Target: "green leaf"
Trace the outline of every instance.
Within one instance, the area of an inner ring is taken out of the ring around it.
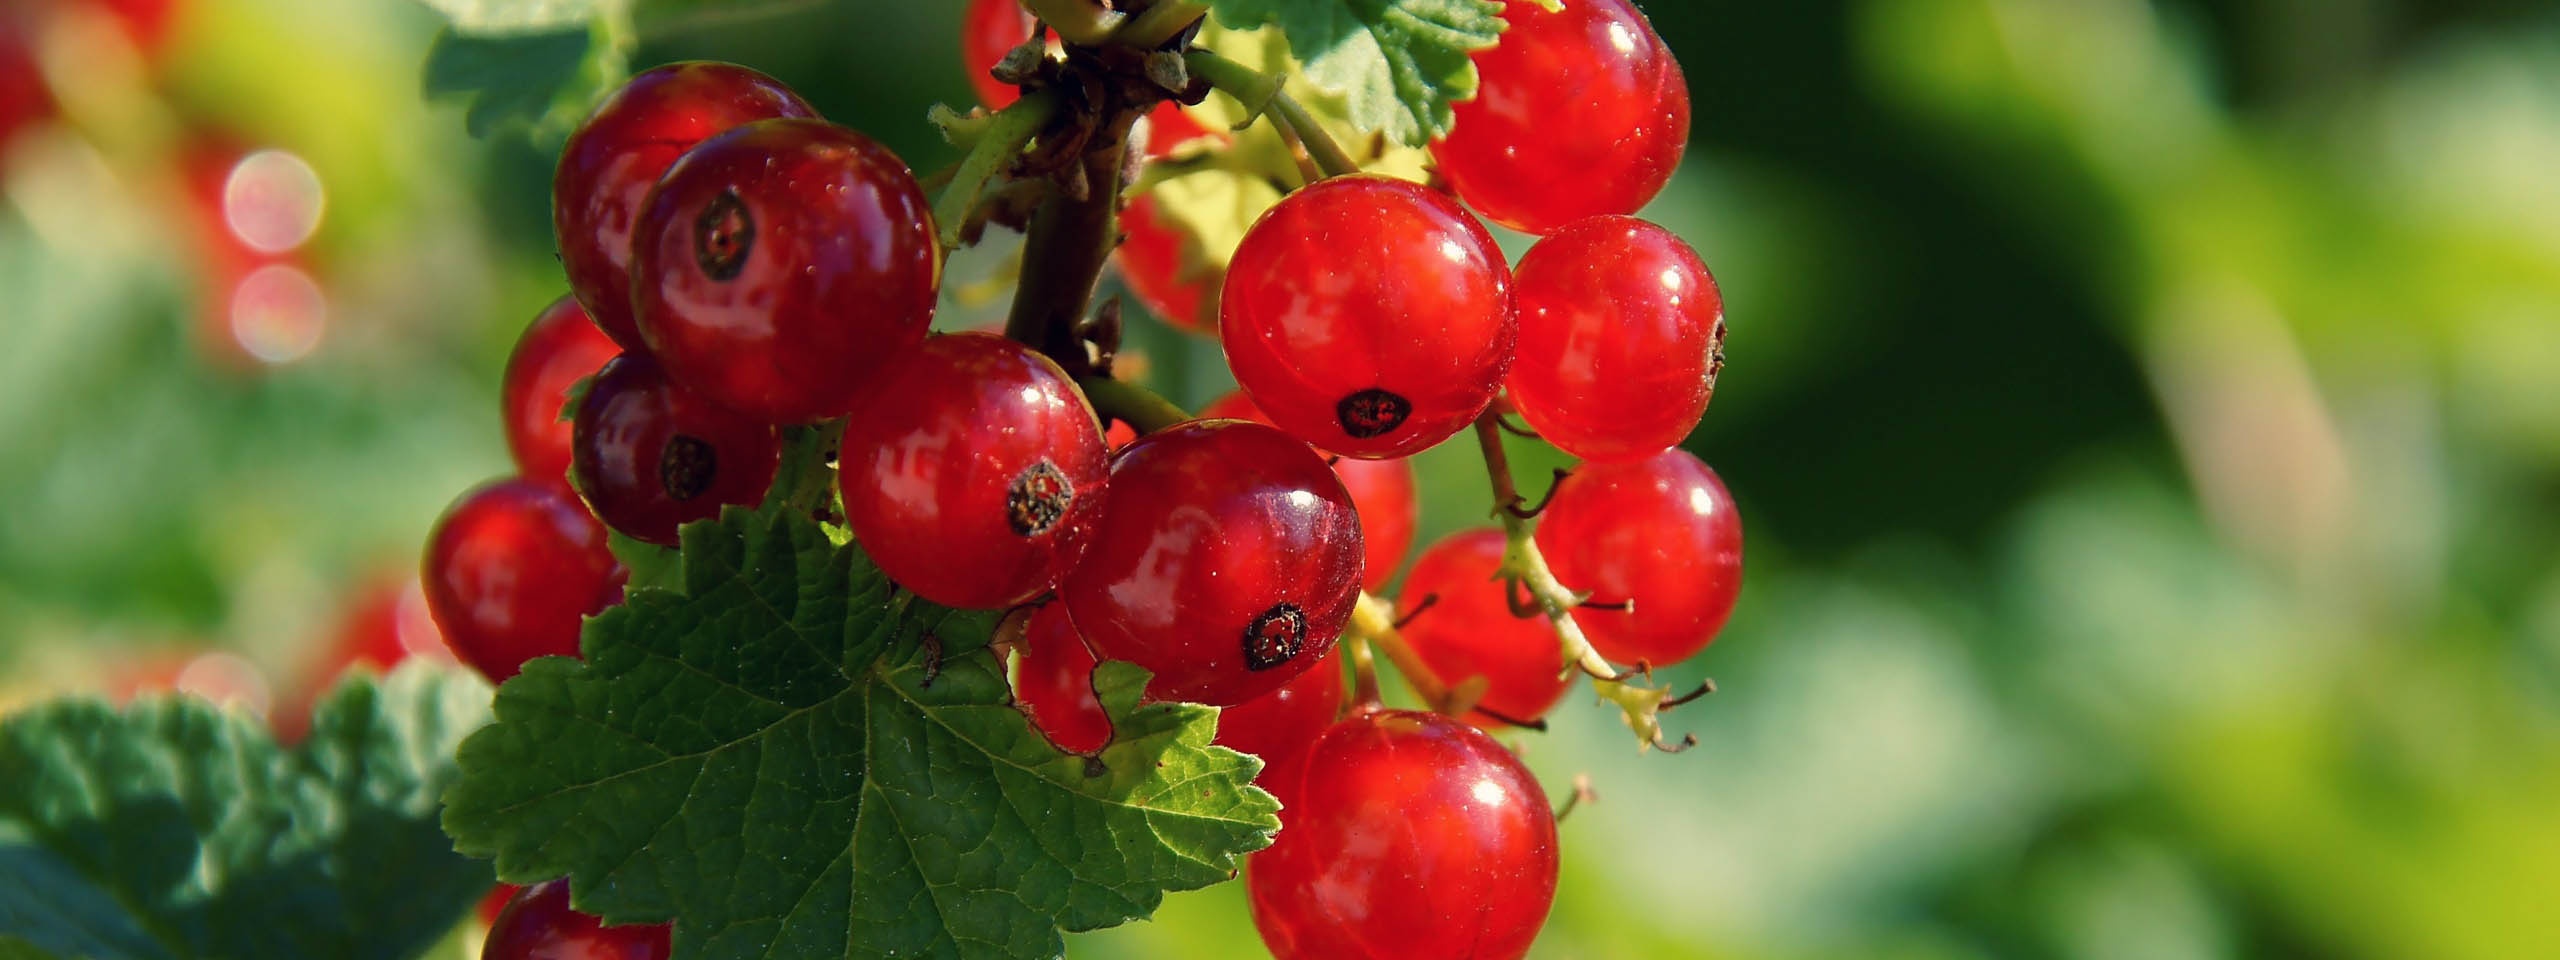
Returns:
[[[1000,661],[988,647],[996,615],[950,612],[899,594],[866,560],[795,510],[731,511],[719,520],[683,528],[682,590],[640,589],[587,626],[584,660],[538,659],[499,689],[496,723],[462,745],[463,779],[448,793],[445,825],[464,852],[495,856],[501,876],[528,882],[567,873],[577,908],[617,923],[674,921],[680,957],[1031,957],[1059,955],[1062,931],[1099,928],[1150,915],[1163,893],[1230,879],[1240,855],[1268,844],[1277,803],[1248,784],[1259,761],[1210,744],[1216,711],[1192,704],[1137,705],[1144,672],[1115,663],[1098,674],[1097,686],[1119,736],[1095,758],[1060,754],[1011,703]]]
[[[1218,22],[1231,29],[1248,29],[1277,24],[1314,84],[1344,98],[1351,122],[1362,132],[1383,132],[1399,142],[1419,147],[1452,126],[1451,104],[1474,97],[1478,78],[1469,53],[1495,45],[1503,28],[1500,4],[1494,0],[1210,0]]]
[[[458,32],[473,35],[495,35],[554,32],[573,27],[582,28],[604,12],[606,3],[595,0],[420,0],[427,6],[444,16]]]
[[[474,137],[484,137],[510,124],[524,124],[545,138],[564,136],[600,97],[628,76],[624,51],[604,38],[604,27],[583,22],[559,29],[497,36],[470,35],[450,27],[439,33],[430,47],[424,69],[423,92],[430,99],[450,98],[467,101],[466,127]]]
[[[488,719],[488,686],[459,668],[418,664],[381,681],[352,678],[316,710],[309,741],[288,751],[253,721],[192,699],[147,700],[121,712],[90,699],[50,703],[0,721],[0,958],[54,955],[108,960],[202,957],[408,959],[436,941],[490,888],[487,866],[455,854],[436,826],[438,796],[456,776],[451,756],[462,737]]]

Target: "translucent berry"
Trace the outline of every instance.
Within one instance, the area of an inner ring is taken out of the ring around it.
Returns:
[[[477,487],[449,508],[430,536],[421,578],[430,612],[445,638],[459,656],[495,681],[512,677],[526,660],[545,655],[577,655],[582,618],[618,601],[623,572],[606,547],[605,529],[579,504],[555,487],[511,478]]]
[[[1401,634],[1442,681],[1454,684],[1478,675],[1490,683],[1479,706],[1504,718],[1525,722],[1539,719],[1559,700],[1569,684],[1559,641],[1547,619],[1515,616],[1503,581],[1498,579],[1506,542],[1502,531],[1488,528],[1457,532],[1426,548],[1405,581],[1397,605],[1399,616],[1409,619]],[[1503,720],[1477,711],[1466,718],[1480,726],[1499,726]]]
[[[1294,764],[1303,758],[1306,748],[1339,718],[1344,698],[1345,676],[1338,652],[1329,652],[1318,664],[1273,691],[1222,711],[1214,743],[1261,758],[1266,766],[1255,782],[1276,793],[1286,793],[1295,778]]]
[[[1419,516],[1415,474],[1410,461],[1403,458],[1376,460],[1335,458],[1331,464],[1352,498],[1361,520],[1364,543],[1363,588],[1373,591],[1381,590],[1393,577],[1415,537]],[[1232,391],[1201,410],[1202,417],[1242,419],[1269,424],[1269,418],[1244,393]]]
[[[1567,452],[1588,460],[1642,460],[1680,443],[1699,422],[1711,398],[1724,340],[1723,303],[1716,282],[1694,252],[1670,231],[1631,217],[1603,216],[1576,221],[1536,244],[1519,262],[1513,286],[1519,319],[1518,355],[1507,378],[1508,398],[1540,436]]]
[[[596,918],[570,908],[568,881],[556,880],[521,889],[496,916],[483,947],[482,960],[664,960],[671,956],[671,927],[666,924],[605,926]]]
[[[610,362],[595,378],[575,413],[574,468],[578,489],[605,524],[635,539],[667,546],[677,545],[680,525],[714,517],[724,505],[754,506],[773,484],[779,462],[780,440],[772,426],[714,405],[669,380],[655,361],[645,355],[625,355]]]
[[[1129,202],[1120,221],[1125,240],[1114,254],[1114,262],[1130,293],[1154,316],[1177,329],[1214,335],[1217,330],[1216,296],[1218,277],[1213,273],[1186,275],[1182,272],[1186,263],[1185,246],[1189,242],[1174,224],[1164,219],[1152,197],[1142,196]]]
[[[1108,745],[1112,735],[1111,721],[1095,694],[1092,675],[1098,662],[1074,627],[1063,603],[1049,603],[1033,613],[1024,633],[1014,681],[1014,696],[1039,730],[1063,752],[1091,754]]]
[[[1507,28],[1497,46],[1473,54],[1480,78],[1477,98],[1454,105],[1454,128],[1430,148],[1438,169],[1461,199],[1490,219],[1519,230],[1542,234],[1589,215],[1634,213],[1652,199],[1669,180],[1685,152],[1691,113],[1684,75],[1645,17],[1627,0],[1577,0],[1552,13],[1535,0],[1505,0]]]
[[[1536,539],[1556,576],[1567,588],[1591,593],[1592,605],[1577,610],[1574,615],[1600,653],[1615,662],[1667,665],[1684,660],[1711,642],[1732,611],[1741,585],[1742,529],[1732,498],[1718,476],[1694,456],[1677,448],[1642,461],[1583,465],[1564,481],[1538,527]],[[1610,610],[1608,606],[1632,602],[1631,610]]]
[[[507,444],[522,477],[567,487],[573,427],[562,416],[570,389],[583,379],[595,375],[620,349],[594,325],[574,298],[564,296],[544,310],[522,334],[506,366],[502,392]]]

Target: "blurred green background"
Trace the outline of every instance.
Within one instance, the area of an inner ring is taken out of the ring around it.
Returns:
[[[1550,734],[1518,741],[1554,792],[1587,771],[1604,800],[1566,823],[1567,871],[1541,958],[2520,958],[2560,956],[2560,70],[2560,9],[2527,0],[1652,0],[1649,11],[1689,72],[1697,114],[1687,168],[1648,214],[1694,242],[1723,281],[1733,331],[1721,394],[1691,446],[1721,471],[1744,507],[1751,566],[1736,622],[1675,680],[1713,675],[1725,691],[1667,718],[1702,742],[1685,756],[1638,755],[1612,713],[1571,697]],[[326,666],[331,639],[386,623],[435,513],[465,486],[505,470],[496,381],[514,335],[562,286],[546,229],[550,145],[519,131],[471,140],[457,105],[422,101],[419,69],[438,20],[421,6],[336,0],[13,0],[0,15],[35,50],[58,110],[7,135],[0,188],[0,708],[57,692],[183,685],[285,710]],[[927,169],[953,156],[921,119],[933,101],[969,102],[957,54],[958,3],[829,2],[642,45],[633,63],[712,56],[760,66]],[[1074,957],[1247,957],[1257,950],[1237,884],[1170,898],[1156,921],[1071,939]],[[247,249],[220,227],[220,182],[243,154],[271,147],[308,164],[275,163],[289,250]],[[1483,519],[1485,494],[1471,451],[1426,454],[1425,538]],[[1142,333],[1158,387],[1197,405],[1226,386],[1213,345]],[[0,127],[32,95],[0,51]],[[1002,268],[983,255],[955,266],[954,289]],[[952,302],[947,326],[994,316],[996,303]]]

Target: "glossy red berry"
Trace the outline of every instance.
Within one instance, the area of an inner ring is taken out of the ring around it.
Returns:
[[[1221,333],[1226,355],[1241,386],[1281,428],[1323,449],[1353,457],[1378,458],[1413,454],[1457,433],[1490,402],[1511,360],[1515,331],[1507,263],[1485,230],[1451,199],[1414,183],[1363,174],[1320,181],[1283,199],[1250,227],[1231,260],[1221,295]]]
[[[1098,656],[1134,662],[1153,672],[1150,697],[1231,706],[1275,690],[1325,657],[1347,623],[1358,592],[1362,546],[1359,521],[1343,486],[1313,449],[1273,428],[1242,420],[1191,421],[1139,438],[1113,458],[1108,501],[1087,556],[1058,588],[1076,623]]]
[[[671,381],[656,362],[644,355],[624,355],[608,363],[597,375],[577,408],[574,427],[574,472],[578,488],[599,519],[629,537],[666,546],[677,545],[680,525],[717,516],[722,505],[756,505],[773,484],[780,457],[780,439],[772,426],[716,406]]]
[[[579,381],[595,374],[620,351],[618,347],[594,325],[574,297],[564,296],[542,311],[520,337],[506,366],[502,394],[507,444],[522,477],[567,488],[573,428],[562,416],[570,389]]]
[[[1576,221],[1537,243],[1520,261],[1513,278],[1519,322],[1518,355],[1506,380],[1509,400],[1544,439],[1574,456],[1599,461],[1642,459],[1679,444],[1699,422],[1711,399],[1725,333],[1722,299],[1715,280],[1691,248],[1668,230],[1632,217],[1604,216]]]
[[[1431,148],[1438,169],[1459,196],[1488,218],[1516,229],[1542,234],[1589,215],[1633,213],[1653,198],[1669,180],[1685,152],[1691,112],[1684,75],[1645,17],[1627,0],[1577,0],[1552,13],[1535,0],[1505,0],[1507,28],[1497,46],[1473,54],[1480,78],[1477,98],[1453,106],[1454,128]]]
[[[1732,611],[1741,585],[1742,529],[1732,498],[1716,473],[1686,451],[1674,449],[1638,462],[1582,465],[1563,484],[1542,519],[1535,538],[1559,581],[1571,589],[1590,592],[1593,604],[1633,603],[1626,612],[1597,607],[1579,608],[1574,615],[1600,653],[1616,662],[1667,665],[1688,658],[1711,642]]]
[[[630,269],[634,231],[649,190],[681,155],[703,140],[749,122],[776,117],[816,117],[816,112],[780,82],[744,66],[711,62],[679,62],[643,71],[606,99],[566,141],[553,183],[553,222],[562,262],[574,293],[602,329],[627,350],[646,350],[635,322]]]
[[[930,601],[964,609],[1006,608],[1050,591],[1084,553],[1103,507],[1108,463],[1097,417],[1079,389],[1054,362],[1014,341],[980,332],[937,335],[885,369],[862,413],[849,423],[843,441],[839,473],[848,522],[867,555],[894,581]]]
[[[1552,905],[1559,870],[1555,823],[1543,790],[1514,756],[1484,733],[1434,713],[1383,711],[1355,715],[1328,729],[1308,750],[1276,844],[1253,857],[1245,873],[1254,923],[1277,960],[1516,960],[1528,951]]]
[[[582,618],[618,601],[623,572],[606,547],[605,529],[585,509],[556,488],[511,478],[475,488],[450,507],[430,536],[421,577],[429,609],[442,634],[461,659],[496,681],[513,676],[524,661],[544,655],[577,655]]]
[[[1014,680],[1015,697],[1037,729],[1062,751],[1086,754],[1097,752],[1109,744],[1113,731],[1110,719],[1096,696],[1092,676],[1098,662],[1071,621],[1064,603],[1050,603],[1033,612],[1024,632]]]
[[[811,422],[848,413],[881,366],[921,341],[930,325],[938,289],[940,261],[927,199],[907,168],[888,149],[853,131],[817,120],[783,119],[756,122],[703,142],[671,168],[647,202],[634,238],[635,303],[642,334],[671,377],[719,405],[778,424]]]
[[[1177,329],[1213,335],[1217,332],[1216,292],[1219,279],[1215,272],[1189,276],[1182,273],[1187,258],[1196,263],[1198,256],[1185,257],[1185,247],[1189,242],[1182,232],[1163,216],[1152,197],[1142,196],[1129,202],[1121,219],[1124,241],[1114,254],[1114,262],[1130,293],[1154,316]]]
[[[1419,520],[1416,479],[1409,459],[1362,460],[1336,457],[1331,465],[1353,499],[1361,520],[1364,543],[1363,588],[1378,591],[1392,579],[1414,539]],[[1231,392],[1202,409],[1202,417],[1242,419],[1268,424],[1271,420],[1244,393]]]
[[[484,944],[481,960],[664,960],[671,955],[671,927],[667,924],[603,926],[598,919],[570,907],[568,881],[555,880],[522,889],[499,913]]]
[[[1484,710],[1523,722],[1539,719],[1560,699],[1568,683],[1559,641],[1547,619],[1515,617],[1506,594],[1506,584],[1498,578],[1506,543],[1503,531],[1488,528],[1457,532],[1426,548],[1405,581],[1397,605],[1399,616],[1409,619],[1401,635],[1442,680],[1453,684],[1480,675],[1490,683],[1480,703]],[[1466,719],[1489,728],[1504,721],[1477,711]]]
[[[1288,792],[1282,783],[1295,784],[1295,763],[1303,758],[1306,748],[1339,718],[1344,698],[1345,677],[1338,652],[1330,652],[1313,667],[1272,692],[1223,710],[1213,743],[1262,758],[1266,766],[1255,782],[1277,793]]]

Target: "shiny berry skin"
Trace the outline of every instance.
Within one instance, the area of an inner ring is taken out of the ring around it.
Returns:
[[[846,414],[881,366],[924,339],[935,307],[941,262],[927,200],[908,169],[888,149],[853,131],[817,120],[781,119],[756,122],[703,142],[670,169],[645,206],[634,237],[635,303],[642,335],[673,378],[722,406],[778,424],[806,423]]]
[[[1111,722],[1095,693],[1092,676],[1098,661],[1077,632],[1063,603],[1049,603],[1034,611],[1025,629],[1014,681],[1015,698],[1038,730],[1062,751],[1089,755],[1107,746],[1113,733]]]
[[[1363,588],[1378,591],[1392,579],[1414,539],[1419,520],[1415,473],[1407,459],[1365,460],[1338,458],[1331,465],[1351,496],[1360,517],[1364,540]],[[1242,392],[1231,392],[1202,409],[1202,417],[1243,419],[1269,424],[1269,418]]]
[[[567,487],[573,429],[562,417],[569,390],[580,380],[595,374],[621,350],[594,325],[574,297],[564,296],[541,312],[520,337],[506,366],[502,394],[507,445],[522,477]]]
[[[627,350],[646,350],[636,323],[632,300],[632,240],[648,191],[681,155],[705,139],[752,121],[780,117],[816,117],[816,112],[779,81],[741,65],[710,62],[678,62],[643,71],[606,99],[566,141],[553,183],[553,224],[562,262],[573,291],[601,328]]]
[[[1628,0],[1578,0],[1550,13],[1534,0],[1506,0],[1504,14],[1509,26],[1496,46],[1472,55],[1481,79],[1477,98],[1453,106],[1454,128],[1430,148],[1438,169],[1458,196],[1492,221],[1542,235],[1584,216],[1633,213],[1657,195],[1680,163],[1689,137],[1690,107],[1684,74],[1646,19]]]
[[[1397,603],[1398,617],[1410,619],[1401,632],[1409,644],[1443,681],[1454,684],[1475,676],[1484,676],[1490,684],[1479,705],[1506,718],[1526,722],[1541,717],[1562,697],[1568,682],[1559,641],[1547,619],[1514,617],[1505,594],[1507,584],[1497,579],[1506,543],[1503,531],[1488,528],[1460,531],[1427,546],[1406,579]],[[1466,720],[1488,728],[1501,725],[1501,719],[1471,711]]]
[[[1515,331],[1507,263],[1484,228],[1450,198],[1410,182],[1360,174],[1321,181],[1284,198],[1250,227],[1231,260],[1221,294],[1221,334],[1227,358],[1240,385],[1280,427],[1324,450],[1360,458],[1386,458],[1419,452],[1463,429],[1490,402],[1511,361]]]
[[[1552,905],[1559,871],[1555,823],[1541,786],[1508,750],[1473,727],[1435,714],[1401,711],[1357,714],[1329,728],[1308,750],[1276,843],[1252,858],[1245,873],[1253,921],[1277,960],[1516,960],[1528,951]]]
[[[1054,362],[1014,341],[980,332],[936,335],[885,369],[862,413],[847,424],[840,456],[840,479],[848,522],[867,555],[895,582],[934,603],[965,609],[996,609],[1016,605],[1052,590],[1085,553],[1104,507],[1108,460],[1097,417],[1079,389]]]
[[[1312,449],[1274,428],[1244,421],[1214,420],[1185,422],[1133,442],[1113,457],[1110,495],[1088,554],[1058,588],[1077,626],[1099,657],[1135,662],[1153,672],[1150,697],[1233,706],[1275,690],[1323,659],[1347,624],[1359,589],[1362,542],[1357,514],[1339,480]]]
[[[606,547],[606,530],[579,504],[554,487],[510,478],[476,487],[451,506],[430,535],[421,577],[430,612],[442,633],[459,657],[495,681],[512,677],[526,660],[545,655],[576,656],[582,619],[619,600],[623,572]]]
[[[756,506],[774,483],[782,444],[773,427],[714,405],[671,381],[651,357],[627,354],[611,361],[596,377],[576,410],[573,466],[577,487],[599,519],[629,537],[666,546],[677,545],[680,525],[715,517],[723,505]]]
[[[1558,580],[1569,589],[1590,592],[1596,605],[1633,601],[1633,610],[1619,612],[1589,606],[1574,613],[1598,652],[1617,663],[1667,665],[1686,659],[1711,642],[1732,611],[1741,585],[1742,528],[1733,500],[1717,474],[1685,450],[1674,449],[1638,462],[1582,465],[1562,485],[1536,531],[1536,540]]]
[[[1271,692],[1222,711],[1213,743],[1262,758],[1266,766],[1255,782],[1275,792],[1284,792],[1283,782],[1294,785],[1295,765],[1310,744],[1339,718],[1344,698],[1345,678],[1338,652],[1330,652],[1311,669]]]
[[[1580,458],[1598,461],[1642,460],[1680,443],[1697,425],[1711,400],[1725,333],[1722,296],[1713,277],[1688,244],[1663,228],[1631,217],[1603,216],[1574,222],[1531,247],[1514,272],[1514,293],[1519,325],[1517,356],[1507,379],[1507,397],[1543,439]]]
[[[568,881],[555,880],[522,889],[500,912],[490,928],[481,956],[483,960],[664,960],[672,955],[670,924],[605,926],[595,917],[578,912],[570,907]]]
[[[1114,262],[1129,292],[1154,316],[1171,326],[1184,331],[1214,335],[1217,331],[1216,294],[1219,278],[1213,273],[1202,276],[1182,276],[1185,246],[1189,241],[1174,224],[1163,218],[1152,197],[1141,196],[1129,202],[1120,221],[1125,240],[1114,253]]]

